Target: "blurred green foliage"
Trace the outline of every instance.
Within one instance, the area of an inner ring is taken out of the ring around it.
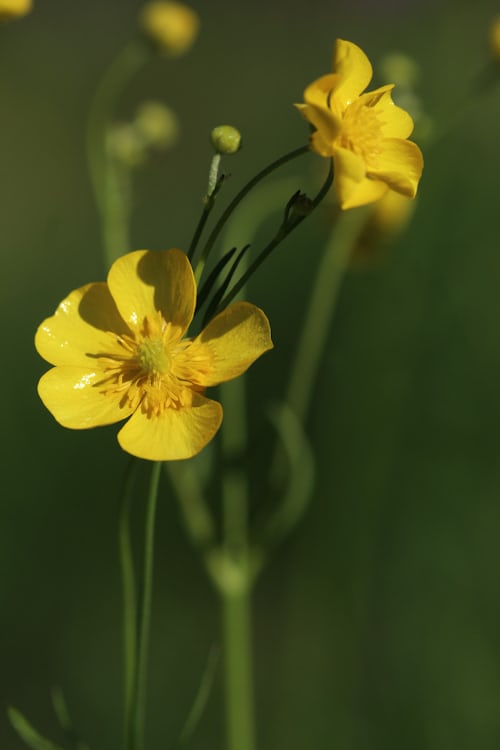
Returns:
[[[500,565],[500,338],[500,255],[498,251],[499,88],[479,99],[427,155],[416,214],[409,231],[375,264],[351,272],[345,281],[318,383],[309,428],[318,459],[317,494],[304,524],[274,557],[255,590],[255,639],[259,749],[341,748],[345,750],[498,748],[500,741],[500,607],[498,589]],[[33,331],[70,289],[104,277],[98,222],[86,170],[84,136],[87,112],[101,73],[133,33],[139,1],[77,2],[45,0],[24,20],[0,27],[1,176],[0,183],[2,277],[1,314],[4,321],[2,450],[3,486],[0,510],[0,706],[15,705],[45,734],[58,735],[48,696],[53,685],[62,685],[73,719],[93,750],[118,747],[121,723],[121,658],[120,587],[116,532],[119,481],[126,461],[115,441],[116,428],[71,433],[59,427],[38,401],[35,381],[46,368],[32,346]],[[229,3],[192,1],[202,20],[201,36],[190,54],[174,62],[157,59],[130,84],[119,106],[126,118],[143,99],[161,98],[178,112],[182,137],[175,151],[152,160],[137,176],[132,233],[134,248],[186,247],[198,216],[210,158],[209,133],[214,126],[229,121],[243,132],[244,149],[231,160],[230,195],[261,165],[303,142],[307,127],[291,106],[310,80],[329,70],[333,40],[338,36],[359,43],[375,64],[389,51],[412,55],[421,68],[419,91],[425,110],[439,124],[449,121],[486,59],[488,26],[498,9],[497,2],[382,0]],[[184,534],[177,509],[166,485],[160,508],[148,726],[150,747],[167,747],[177,736],[194,695],[211,645],[220,642],[218,602]],[[271,258],[251,287],[249,297],[270,315],[276,349],[256,366],[249,377],[256,430],[266,401],[280,397],[301,320],[309,283],[329,229],[326,209],[304,224]],[[192,743],[192,748],[222,748],[222,688],[219,674],[206,713]],[[22,748],[3,714],[0,718],[0,748]],[[316,165],[313,157],[290,174]]]

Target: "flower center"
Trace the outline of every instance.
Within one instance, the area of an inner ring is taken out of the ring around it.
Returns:
[[[177,409],[191,405],[193,394],[204,390],[202,383],[211,366],[210,354],[206,346],[194,343],[188,339],[180,340],[180,331],[164,320],[160,313],[146,317],[141,330],[133,337],[125,335],[118,337],[117,342],[123,350],[123,355],[100,355],[99,359],[105,376],[97,384],[105,394],[120,399],[120,403],[134,409],[139,408],[150,417],[159,416],[167,408]]]
[[[143,372],[148,375],[162,375],[167,373],[171,364],[171,359],[162,340],[153,340],[146,338],[137,346],[137,360]]]
[[[339,136],[339,142],[342,147],[350,150],[362,158],[367,165],[374,167],[381,149],[381,142],[383,138],[382,123],[373,107],[370,107],[355,101],[345,110],[342,125],[342,130]]]

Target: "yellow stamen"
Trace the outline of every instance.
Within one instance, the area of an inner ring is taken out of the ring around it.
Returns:
[[[117,340],[125,353],[121,356],[104,354],[100,358],[106,377],[96,384],[106,393],[122,393],[121,401],[133,409],[139,408],[150,417],[159,416],[167,408],[179,409],[191,405],[193,393],[203,391],[203,376],[209,372],[211,364],[208,351],[204,346],[195,345],[188,339],[179,341],[179,330],[166,322],[159,312],[156,316],[149,316],[144,319],[142,327],[136,337],[122,336]]]

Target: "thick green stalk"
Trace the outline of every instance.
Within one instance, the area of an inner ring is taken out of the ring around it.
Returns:
[[[238,591],[225,593],[223,597],[224,659],[227,750],[255,750],[254,706],[252,663],[251,605],[249,587],[244,587]]]
[[[255,731],[252,661],[251,612],[251,572],[249,563],[250,553],[248,542],[248,487],[247,478],[241,463],[247,446],[246,398],[245,380],[240,378],[223,386],[223,399],[225,407],[225,417],[222,434],[222,450],[227,464],[222,481],[224,532],[223,551],[223,572],[219,587],[222,598],[226,719],[227,750],[255,750]]]

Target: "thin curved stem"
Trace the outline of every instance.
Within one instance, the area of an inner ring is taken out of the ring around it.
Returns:
[[[147,676],[153,583],[154,549],[154,536],[158,491],[162,462],[154,462],[152,469],[147,504],[145,530],[143,585],[140,617],[137,642],[137,664],[134,697],[132,732],[133,743],[130,750],[142,750],[144,743],[145,710],[147,686]]]
[[[238,193],[235,197],[228,205],[217,222],[208,238],[199,261],[196,267],[195,275],[198,282],[201,277],[206,261],[216,241],[224,226],[233,212],[249,192],[262,180],[274,171],[290,161],[310,151],[309,145],[305,145],[287,153],[270,164],[253,177]]]
[[[106,130],[120,94],[129,80],[139,71],[149,58],[148,48],[144,44],[134,41],[126,46],[111,63],[101,80],[91,105],[87,126],[86,139],[87,158],[92,186],[100,214],[105,210],[106,191],[105,180],[105,144]]]
[[[284,222],[273,239],[264,248],[254,261],[250,264],[245,272],[226,295],[217,308],[216,313],[221,311],[229,304],[245,285],[249,279],[258,269],[275,248],[293,231],[299,226],[322,201],[328,192],[333,182],[333,162],[331,162],[330,168],[326,180],[318,193],[311,203],[309,212],[296,218],[292,221]]]

